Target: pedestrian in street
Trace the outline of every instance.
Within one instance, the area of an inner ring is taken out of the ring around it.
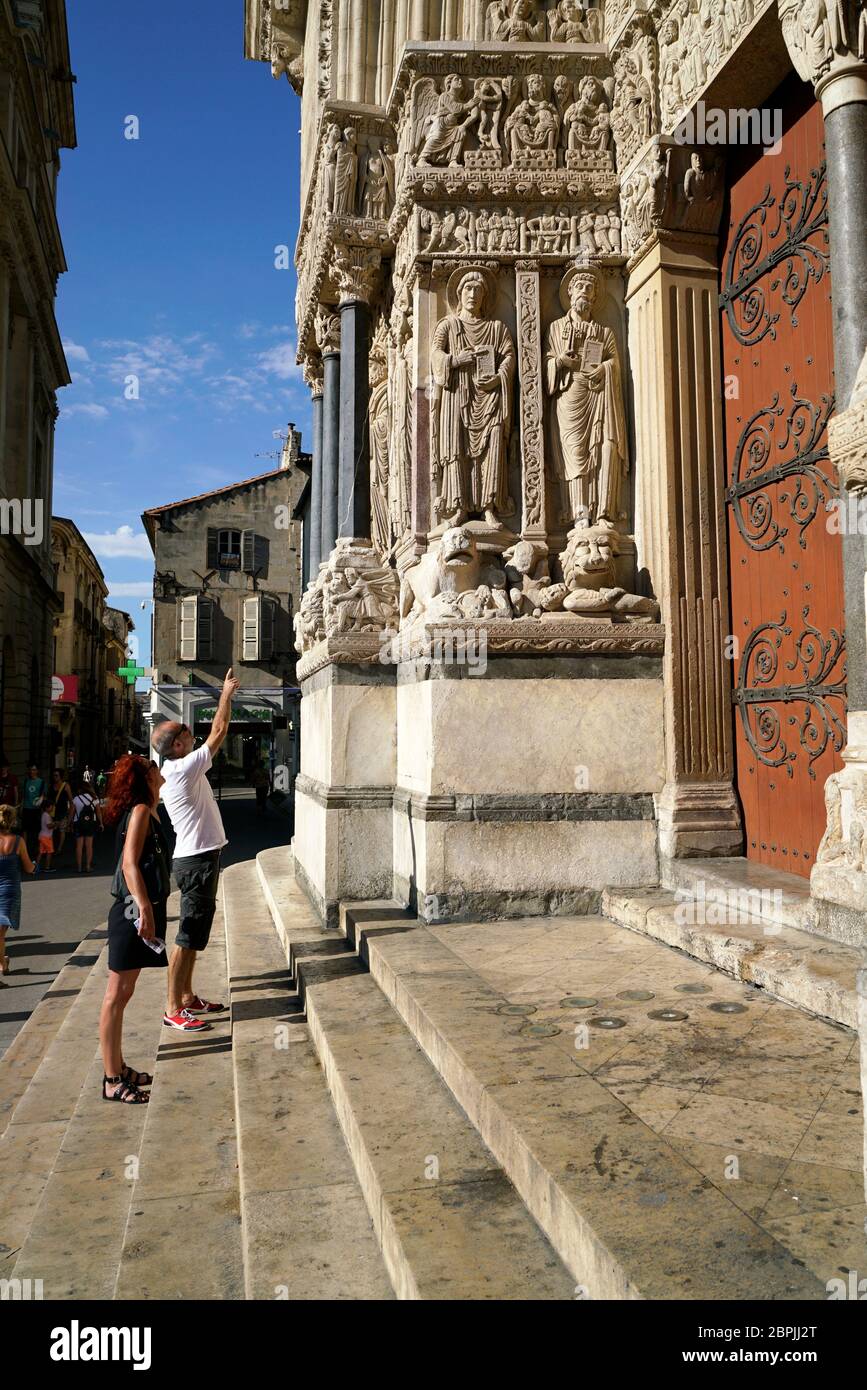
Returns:
[[[41,822],[42,808],[46,792],[46,785],[40,774],[37,766],[31,765],[24,783],[22,818],[22,826],[28,850],[32,857],[38,852],[38,839]]]
[[[12,773],[9,763],[4,754],[0,760],[0,804],[15,808],[17,818],[19,799],[19,785],[17,777]]]
[[[260,815],[265,815],[267,807],[267,798],[271,789],[269,774],[263,764],[258,763],[252,774],[252,784],[255,790],[257,810]]]
[[[43,801],[41,810],[40,831],[38,841],[38,850],[35,869],[35,873],[53,873],[52,862],[54,851],[54,831],[55,827],[54,812],[54,803],[49,801]]]
[[[137,754],[126,754],[118,760],[111,774],[105,822],[116,827],[116,869],[111,888],[115,900],[108,917],[108,981],[100,1015],[99,1033],[104,1069],[102,1095],[105,1100],[128,1104],[146,1104],[150,1096],[141,1088],[151,1086],[154,1076],[128,1066],[123,1059],[123,1019],[142,968],[165,967],[166,905],[170,890],[169,849],[158,813],[159,795],[163,780],[158,766]],[[162,943],[161,951],[147,943]]]
[[[94,774],[89,764],[85,764],[81,779],[85,785],[86,785],[90,788],[94,780]]]
[[[52,785],[49,793],[54,801],[55,807],[54,819],[55,823],[55,854],[62,854],[72,815],[72,790],[63,774],[58,768],[52,774]]]
[[[9,975],[10,963],[6,951],[6,930],[18,931],[20,924],[21,896],[21,872],[34,873],[35,867],[29,856],[24,838],[16,832],[17,820],[17,807],[4,803],[0,807],[0,975]]]
[[[95,835],[102,827],[102,816],[99,804],[82,777],[77,794],[73,801],[73,829],[76,845],[76,862],[77,872],[81,873],[83,868],[89,874],[92,870],[93,844]]]
[[[202,1016],[224,1011],[225,1005],[200,998],[193,990],[193,973],[197,952],[206,949],[215,913],[221,851],[227,842],[221,816],[212,789],[205,776],[228,734],[231,718],[231,701],[240,684],[230,668],[224,681],[218,707],[206,742],[196,750],[192,733],[186,725],[167,720],[156,727],[150,742],[162,760],[162,799],[175,830],[174,875],[180,894],[180,923],[169,967],[168,1000],[164,1025],[185,1032],[199,1031],[210,1026]]]

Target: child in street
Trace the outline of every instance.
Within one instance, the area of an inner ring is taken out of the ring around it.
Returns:
[[[55,824],[54,820],[55,804],[52,802],[43,806],[42,812],[35,873],[52,873],[56,871],[50,866],[54,852],[54,841],[53,834]],[[42,859],[45,858],[46,862],[43,869]]]

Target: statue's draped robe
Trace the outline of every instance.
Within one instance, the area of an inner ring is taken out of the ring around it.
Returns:
[[[436,424],[436,458],[442,473],[440,488],[443,514],[448,516],[459,510],[475,512],[491,509],[498,513],[509,511],[508,466],[508,444],[511,426],[511,401],[516,362],[514,344],[505,324],[497,320],[463,318],[451,314],[436,326],[430,364],[440,404]],[[473,366],[457,367],[454,362],[461,352],[492,345],[499,388],[483,392],[476,383]]]
[[[388,501],[389,493],[389,435],[388,384],[387,380],[378,385],[371,394],[369,410],[371,466],[371,537],[374,548],[381,557],[388,552],[391,542]]]
[[[594,519],[602,514],[614,522],[617,518],[627,455],[626,432],[619,361],[613,332],[602,325],[568,315],[552,323],[546,336],[544,364],[546,390],[552,399],[551,437],[554,468],[558,477],[567,483],[573,520],[582,507]],[[571,356],[581,360],[586,341],[601,341],[603,378],[596,389],[583,374],[557,363],[561,356]]]

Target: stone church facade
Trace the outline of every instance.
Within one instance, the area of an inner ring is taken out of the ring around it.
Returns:
[[[820,934],[863,945],[867,887],[867,627],[865,623],[865,346],[867,342],[867,9],[862,0],[448,0],[247,1],[247,51],[302,95],[302,222],[297,245],[299,358],[314,398],[315,442],[309,516],[312,576],[296,625],[302,700],[302,773],[297,786],[295,872],[323,919],[332,923],[345,899],[398,898],[429,922],[596,910],[606,887],[670,883],[680,860],[735,857],[811,885],[810,923]]]

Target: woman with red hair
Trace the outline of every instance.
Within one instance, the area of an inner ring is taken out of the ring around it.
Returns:
[[[100,1017],[100,1041],[104,1064],[103,1099],[128,1104],[146,1104],[150,1095],[140,1088],[151,1085],[153,1077],[124,1064],[122,1042],[124,1011],[132,996],[141,968],[165,967],[166,904],[170,889],[170,864],[168,847],[158,814],[159,791],[164,780],[157,765],[138,755],[127,754],[118,760],[110,776],[105,822],[116,827],[117,864],[111,890],[115,900],[108,917],[108,959],[109,977]]]

